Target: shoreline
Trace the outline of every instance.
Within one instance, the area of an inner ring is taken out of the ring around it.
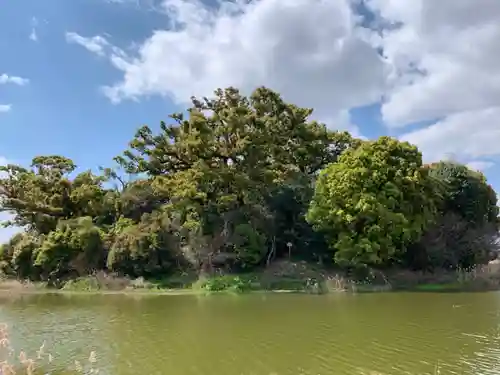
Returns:
[[[0,278],[0,295],[34,295],[49,294],[72,295],[132,295],[136,296],[151,295],[201,295],[224,294],[272,294],[279,293],[314,294],[319,295],[326,294],[349,293],[428,292],[477,292],[500,291],[500,267],[496,265],[482,266],[468,271],[460,270],[455,271],[439,270],[432,272],[411,271],[402,269],[395,269],[371,272],[369,276],[354,278],[338,270],[330,269],[310,268],[307,264],[283,263],[281,268],[265,269],[256,272],[216,275],[200,277],[197,273],[186,273],[169,275],[159,279],[127,278],[101,272],[60,282],[57,286],[49,286],[44,282],[35,282],[9,277]]]
[[[134,289],[110,290],[102,289],[80,290],[70,290],[42,287],[2,288],[0,285],[0,296],[11,296],[22,295],[26,296],[35,295],[55,295],[78,296],[118,295],[127,296],[201,296],[224,295],[274,294],[306,294],[310,295],[355,294],[390,293],[464,293],[499,292],[500,288],[493,288],[489,287],[478,288],[477,286],[436,284],[428,283],[410,287],[393,287],[383,288],[375,286],[359,288],[355,290],[340,290],[316,292],[306,290],[280,289],[257,289],[242,291],[234,291],[229,289],[218,291],[209,291],[201,289],[184,288],[166,289]]]
[[[273,290],[256,290],[238,293],[226,291],[214,292],[205,291],[201,290],[183,289],[147,290],[68,290],[47,288],[37,289],[32,289],[28,288],[24,289],[0,289],[0,296],[13,295],[83,295],[94,296],[103,295],[143,296],[198,296],[221,295],[227,295],[231,294],[236,295],[259,294],[312,294],[304,291],[279,289]],[[340,291],[336,293],[351,293],[346,291]]]

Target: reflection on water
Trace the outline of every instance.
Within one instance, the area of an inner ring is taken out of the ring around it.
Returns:
[[[213,375],[328,374],[435,374],[439,368],[439,374],[500,374],[500,336],[499,331],[500,293],[439,294],[435,293],[340,295],[327,296],[287,295],[215,296],[211,297],[167,296],[130,297],[117,295],[97,296],[25,296],[15,299],[0,298],[0,320],[10,323],[14,345],[34,351],[43,341],[59,363],[87,358],[91,350],[97,351],[99,367],[109,373],[120,375],[139,374]]]

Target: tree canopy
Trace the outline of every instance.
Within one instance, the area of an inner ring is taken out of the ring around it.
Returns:
[[[316,185],[316,189],[307,216],[309,222],[329,237],[332,248],[336,250],[335,259],[339,262],[355,264],[377,264],[386,263],[398,256],[398,252],[404,252],[407,246],[418,239],[434,217],[435,212],[434,191],[427,169],[423,167],[421,155],[415,146],[387,137],[382,137],[375,141],[364,142],[360,147],[344,153],[337,162],[331,164],[321,172]]]
[[[390,265],[397,261],[413,267],[427,267],[428,262],[440,267],[434,247],[425,245],[449,215],[455,215],[463,225],[458,233],[461,240],[480,230],[484,238],[492,239],[498,226],[496,195],[483,176],[464,166],[442,162],[428,166],[422,165],[422,156],[415,146],[385,136],[371,142],[356,139],[346,132],[331,130],[321,123],[311,120],[312,110],[285,102],[277,92],[261,87],[247,97],[234,88],[218,89],[211,98],[192,98],[192,105],[185,114],[173,114],[155,130],[147,126],[140,128],[122,155],[115,157],[115,167],[101,169],[100,174],[79,170],[73,161],[63,155],[36,156],[29,167],[10,165],[0,167],[0,210],[12,214],[12,220],[4,224],[20,227],[24,230],[1,247],[0,261],[4,272],[23,277],[52,281],[102,270],[132,276],[154,277],[185,269],[210,272],[216,267],[230,267],[235,270],[246,270],[267,265],[275,259],[290,258],[340,265]],[[468,263],[481,262],[484,257],[469,257],[477,253],[473,245],[468,244]]]

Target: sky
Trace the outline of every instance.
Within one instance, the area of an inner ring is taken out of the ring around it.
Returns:
[[[315,109],[314,117],[334,129],[350,130],[354,135],[371,139],[383,135],[389,135],[418,145],[426,162],[447,159],[459,161],[483,172],[496,190],[500,191],[500,34],[500,0],[239,0],[233,1],[203,0],[0,0],[0,164],[13,163],[28,165],[35,155],[59,154],[69,157],[82,169],[112,165],[112,158],[122,153],[138,127],[146,124],[157,130],[170,113],[181,111],[188,106],[191,96],[209,96],[219,87],[235,86],[247,94],[260,85],[280,91],[286,101]],[[15,229],[1,229],[0,242],[4,242]]]

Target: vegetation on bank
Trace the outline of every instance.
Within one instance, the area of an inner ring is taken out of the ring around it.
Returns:
[[[0,167],[0,211],[12,213],[12,220],[6,224],[25,229],[1,247],[0,262],[4,275],[58,287],[91,289],[94,285],[88,275],[99,273],[113,275],[118,280],[145,280],[144,285],[155,285],[154,280],[167,280],[178,274],[194,274],[199,281],[193,286],[209,290],[245,290],[254,288],[258,281],[248,275],[258,274],[280,261],[304,262],[324,270],[336,268],[350,280],[364,279],[374,273],[386,273],[396,269],[424,273],[456,273],[486,264],[495,252],[499,224],[496,194],[483,175],[460,164],[444,161],[424,166],[420,151],[411,144],[388,137],[367,141],[356,139],[346,132],[332,131],[322,124],[309,120],[313,110],[286,103],[276,92],[260,87],[248,98],[233,88],[216,91],[213,98],[193,99],[193,106],[184,114],[172,114],[170,124],[162,122],[156,134],[147,125],[140,128],[124,154],[115,158],[116,165],[97,174],[90,171],[78,171],[73,161],[63,156],[36,156],[29,167],[10,165]],[[326,276],[320,279],[304,278],[308,289],[330,280]],[[222,273],[236,276],[214,277]]]
[[[399,269],[391,269],[384,273],[372,271],[364,277],[320,269],[311,268],[310,265],[285,262],[281,265],[279,262],[268,269],[258,272],[205,276],[201,277],[195,273],[169,276],[163,279],[151,279],[147,280],[142,277],[135,279],[114,276],[98,273],[64,281],[56,289],[45,282],[36,282],[7,279],[0,281],[0,293],[11,295],[56,293],[73,294],[77,293],[143,295],[204,295],[216,293],[242,294],[254,292],[325,294],[343,292],[357,293],[399,291],[443,292],[458,291],[485,291],[500,290],[500,264],[477,266],[469,270],[439,270],[432,273]],[[268,272],[277,266],[283,269],[281,273]]]

